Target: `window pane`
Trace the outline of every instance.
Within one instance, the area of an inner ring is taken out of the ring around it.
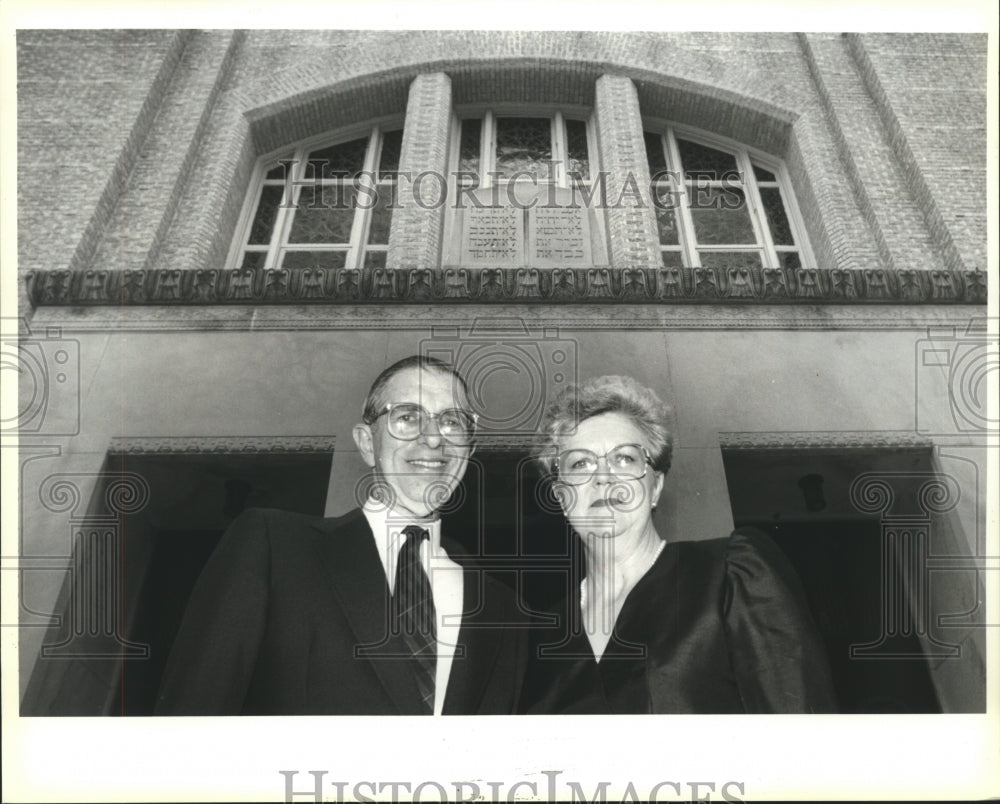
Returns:
[[[662,263],[664,267],[672,268],[673,267],[679,268],[683,266],[682,259],[682,255],[680,251],[662,251]]]
[[[369,211],[370,217],[368,244],[388,244],[389,232],[392,214],[393,186],[380,185],[377,188],[378,194],[375,206]],[[365,199],[365,205],[371,203],[370,199]]]
[[[475,118],[461,120],[461,132],[459,166],[459,170],[478,173],[479,167],[480,144],[482,123],[481,119]]]
[[[355,191],[349,187],[324,188],[332,191],[339,190],[338,206],[334,206],[335,200],[324,196],[325,203],[309,203],[317,200],[314,188],[302,188],[289,239],[290,243],[347,243],[350,239],[351,230],[355,212]]]
[[[776,245],[794,245],[794,241],[779,189],[775,188],[761,187],[760,193],[766,217],[773,240]]]
[[[677,217],[675,209],[669,207],[665,208],[656,207],[655,211],[657,218],[659,234],[659,241],[661,245],[678,245],[679,241]]]
[[[760,268],[762,264],[759,252],[710,252],[700,251],[699,255],[703,267],[727,270],[731,268]]]
[[[666,169],[666,163],[664,153],[662,138],[656,134],[645,132],[644,137],[647,159],[651,175]]]
[[[385,268],[387,254],[383,251],[369,251],[365,253],[364,262],[364,268],[366,269]]]
[[[777,182],[777,177],[771,172],[755,164],[754,164],[752,169],[757,180],[763,182]]]
[[[686,140],[678,139],[677,142],[685,175],[687,179],[698,178],[713,180],[721,180],[725,175],[735,173],[737,169],[735,157],[728,153]]]
[[[351,207],[355,192],[353,187],[349,183],[320,184],[311,184],[301,187],[295,202],[295,209],[307,209],[313,211],[326,208],[338,208],[347,209]],[[366,195],[366,204],[370,202]]]
[[[325,251],[317,252],[295,251],[285,251],[281,267],[285,269],[339,269],[344,268],[346,261],[346,251]]]
[[[704,245],[752,244],[757,242],[754,233],[743,191],[730,188],[714,188],[699,186],[689,187],[691,198],[691,211],[698,243]]]
[[[379,178],[393,178],[392,174],[398,173],[402,141],[402,130],[383,133],[382,146],[379,167]]]
[[[551,158],[551,127],[549,118],[497,118],[497,133],[496,170],[505,178],[523,171],[533,174],[540,180],[549,178],[549,162]]]
[[[248,251],[244,253],[242,262],[240,266],[241,270],[249,269],[257,271],[262,269],[266,260],[267,252],[252,252]]]
[[[252,245],[266,245],[270,242],[277,213],[283,197],[284,188],[279,186],[268,186],[264,185],[252,225],[248,243]]]
[[[587,141],[586,123],[578,120],[565,120],[566,130],[568,159],[567,172],[572,178],[577,173],[581,179],[589,179],[589,159]]]
[[[268,170],[264,179],[271,180],[278,180],[285,181],[285,164],[279,164],[279,165]]]
[[[799,253],[794,251],[788,252],[779,252],[777,254],[781,267],[788,269],[797,269],[802,268]]]
[[[368,144],[368,136],[311,152],[308,158],[306,178],[310,179],[314,178],[316,169],[320,170],[322,178],[342,178],[345,174],[351,178],[363,169],[364,159]]]

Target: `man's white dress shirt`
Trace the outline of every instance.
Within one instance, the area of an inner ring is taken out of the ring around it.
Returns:
[[[401,531],[409,525],[417,525],[427,530],[430,538],[422,542],[420,549],[421,562],[429,577],[437,619],[437,657],[435,682],[434,715],[441,715],[461,623],[463,604],[463,569],[452,560],[441,546],[440,540],[441,534],[440,520],[425,521],[389,510],[382,503],[369,499],[362,509],[374,535],[375,543],[385,573],[390,595],[393,591],[399,552],[406,538]]]

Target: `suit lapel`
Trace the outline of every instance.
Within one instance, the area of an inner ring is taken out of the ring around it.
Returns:
[[[489,593],[489,585],[481,570],[465,566],[463,573],[463,615],[442,714],[473,714],[477,712],[494,669],[505,631],[504,624],[509,614],[505,613],[496,596]]]
[[[362,510],[358,509],[332,523],[323,540],[324,554],[333,583],[333,588],[357,641],[355,647],[355,661],[369,663],[401,715],[421,715],[417,687],[408,662],[400,660],[400,653],[406,650],[397,638],[390,637],[388,609],[389,589],[368,522]]]

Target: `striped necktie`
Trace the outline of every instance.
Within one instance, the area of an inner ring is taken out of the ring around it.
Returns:
[[[407,539],[399,553],[397,564],[393,600],[394,631],[402,637],[413,657],[414,670],[425,713],[433,715],[437,656],[436,635],[436,617],[430,581],[420,561],[420,546],[424,538],[429,538],[429,531],[413,524],[402,531]]]

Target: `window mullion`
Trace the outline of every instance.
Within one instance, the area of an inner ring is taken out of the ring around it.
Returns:
[[[449,153],[451,154],[449,161],[451,168],[451,175],[449,183],[452,187],[457,187],[457,175],[460,169],[461,155],[462,123],[462,119],[458,115],[453,113],[452,116],[451,135],[449,139],[450,145]]]
[[[461,170],[461,147],[464,121],[457,113],[453,112],[452,117],[452,134],[450,138],[449,163],[450,173],[448,177],[448,188],[449,198],[458,199],[460,183],[459,174]],[[458,262],[458,257],[452,254],[453,231],[457,223],[454,215],[445,215],[444,226],[444,236],[442,248],[442,265],[451,261]],[[477,172],[481,172],[481,156],[482,150],[480,141],[480,162],[477,166]],[[396,224],[395,214],[390,224],[390,231]],[[412,175],[409,182],[412,189]]]
[[[554,166],[554,174],[549,178],[559,187],[567,187],[567,177],[568,145],[566,140],[564,119],[561,112],[557,111],[550,123],[550,144]]]
[[[359,269],[363,267],[361,263],[365,249],[365,243],[367,238],[370,210],[363,209],[357,205],[358,199],[355,195],[353,199],[354,208],[349,247],[345,263],[348,268]],[[377,125],[371,132],[362,167],[362,171],[369,176],[373,176],[379,150],[381,136],[380,129]],[[344,179],[344,186],[345,191],[350,185],[350,179]]]
[[[599,149],[597,140],[596,129],[593,119],[593,114],[586,119],[586,127],[589,169],[589,178],[588,183],[592,185],[594,182],[598,181],[601,168],[599,157]]]
[[[677,178],[678,191],[680,195],[678,215],[680,243],[688,265],[692,267],[700,267],[701,263],[697,248],[693,218],[690,208],[690,196],[685,179],[678,146],[673,130],[668,128],[666,132],[667,156],[668,168],[676,174]]]
[[[287,244],[294,215],[297,209],[306,167],[306,148],[299,148],[293,153],[290,174],[286,168],[286,177],[291,186],[290,199],[283,198],[288,204],[279,206],[270,243],[264,265],[264,270],[272,269],[277,267],[284,248]]]
[[[492,174],[495,170],[495,160],[496,142],[495,119],[492,110],[487,110],[483,117],[481,140],[482,144],[481,153],[482,185],[485,188],[491,188],[494,180]]]
[[[758,241],[763,247],[764,254],[763,267],[768,268],[779,267],[779,263],[759,192],[753,172],[753,167],[747,152],[741,150],[736,154],[739,170],[743,178],[743,189],[749,208],[750,216]]]
[[[254,247],[249,243],[255,219],[265,191],[268,186],[264,178],[267,172],[266,168],[260,168],[258,175],[258,189],[250,209],[250,214],[245,217],[245,222],[242,228],[241,240],[242,244],[232,268],[237,269],[242,267],[247,252],[254,253],[264,253],[265,262],[264,269],[271,257],[272,246],[278,223],[278,215],[275,218],[271,233],[271,238],[267,245],[259,244]],[[279,204],[278,214],[283,211]]]
[[[815,262],[806,233],[805,225],[796,200],[791,190],[791,183],[786,167],[782,162],[774,172],[778,182],[778,187],[786,217],[787,217],[792,231],[792,238],[801,263],[803,267],[815,267]]]

